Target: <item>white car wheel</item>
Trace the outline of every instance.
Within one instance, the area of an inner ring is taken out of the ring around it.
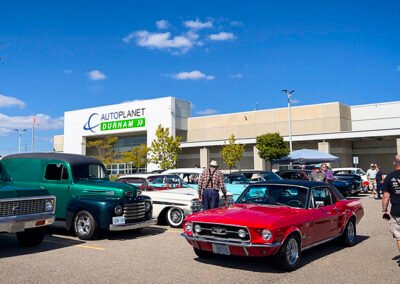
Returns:
[[[166,218],[168,223],[171,227],[180,227],[184,219],[184,212],[179,208],[173,207],[168,210]]]

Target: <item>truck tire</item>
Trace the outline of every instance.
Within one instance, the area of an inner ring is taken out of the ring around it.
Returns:
[[[73,228],[76,235],[79,239],[84,240],[92,240],[96,238],[98,234],[98,225],[94,217],[87,211],[80,211],[75,215],[73,223]]]
[[[32,246],[36,246],[42,243],[43,240],[45,236],[45,229],[43,228],[35,228],[33,229],[28,229],[23,232],[20,232],[16,234],[18,240],[21,245],[27,247]]]

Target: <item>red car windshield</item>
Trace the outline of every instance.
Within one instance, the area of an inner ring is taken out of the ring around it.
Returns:
[[[307,198],[309,189],[307,188],[290,185],[255,185],[247,188],[242,194],[239,198],[236,203],[245,203],[267,205],[282,205],[291,207],[302,208],[306,208],[307,202]]]

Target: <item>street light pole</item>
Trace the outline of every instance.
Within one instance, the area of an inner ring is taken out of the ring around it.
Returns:
[[[294,91],[295,90],[288,91],[290,90],[284,89],[281,91],[283,92],[287,95],[288,101],[288,117],[289,135],[289,142],[290,152],[294,151],[293,150],[292,143],[292,133],[291,116],[291,96],[293,95]]]
[[[21,146],[22,134],[28,130],[26,129],[21,130],[19,129],[14,129],[18,134],[18,153],[21,153]]]

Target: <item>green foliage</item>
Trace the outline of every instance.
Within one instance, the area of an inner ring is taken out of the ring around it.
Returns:
[[[221,151],[221,155],[224,162],[230,170],[235,167],[238,162],[242,159],[242,156],[245,151],[245,146],[241,144],[235,144],[235,136],[232,134],[229,139],[229,142],[222,147]]]
[[[144,143],[140,145],[132,148],[131,151],[123,152],[121,162],[126,163],[132,163],[132,166],[137,169],[146,167],[148,161],[147,156],[149,149]]]
[[[271,161],[274,159],[279,159],[289,154],[289,149],[287,144],[279,134],[280,133],[269,133],[256,137],[256,147],[259,151],[259,156],[267,161]]]
[[[103,137],[105,138],[101,138],[87,141],[86,146],[88,150],[88,155],[98,159],[98,160],[102,161],[104,165],[110,164],[116,161],[115,153],[116,152],[111,150],[114,145],[118,142],[118,137]]]
[[[149,153],[150,161],[160,166],[161,170],[176,168],[178,159],[178,156],[181,151],[180,144],[181,137],[171,137],[169,128],[164,128],[160,125],[159,125],[156,132],[156,139],[153,140],[151,146]]]

